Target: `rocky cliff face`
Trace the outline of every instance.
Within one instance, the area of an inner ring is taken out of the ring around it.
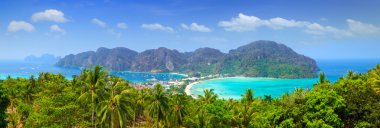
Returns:
[[[104,65],[104,66],[114,70],[130,70],[130,68],[132,65],[138,53],[135,51],[131,50],[127,48],[118,47],[110,50],[106,49],[104,49],[104,53],[103,53],[98,49],[97,53],[96,54],[96,59],[97,57],[95,64]]]
[[[56,65],[64,67],[88,67],[92,65],[101,65],[109,69],[116,70],[129,70],[136,57],[138,53],[135,51],[125,48],[120,47],[111,49],[103,48],[104,47],[100,48],[95,52],[91,51],[80,53],[76,55],[71,54],[65,57],[58,61]]]
[[[174,70],[187,62],[186,58],[181,53],[176,50],[171,50],[166,48],[160,47],[162,48],[147,50],[138,54],[135,61],[131,67],[132,71],[139,71],[158,72],[167,72],[174,71]]]
[[[207,74],[216,73],[251,76],[269,77],[288,78],[296,78],[315,77],[318,70],[315,60],[297,53],[287,46],[271,41],[257,41],[231,50],[228,54],[223,53],[216,49],[208,48],[200,48],[192,52],[181,53],[176,50],[168,49],[163,47],[156,49],[147,50],[140,53],[126,48],[113,48],[115,49],[100,48],[95,52],[91,51],[77,54],[78,55],[69,55],[61,59],[57,64],[58,66],[69,67],[87,67],[91,65],[101,65],[109,69],[114,70],[145,71],[143,72],[172,72],[193,73],[198,72]]]
[[[211,73],[218,73],[216,69],[217,69],[217,66],[220,61],[226,54],[216,49],[210,48],[200,48],[192,52],[190,52],[184,53],[188,61],[188,63],[184,65],[183,64],[180,68],[181,71],[192,72]]]
[[[220,51],[216,49],[210,48],[200,48],[196,50],[195,51],[190,53],[190,55],[188,59],[190,63],[208,63],[213,64],[218,62],[225,54]]]

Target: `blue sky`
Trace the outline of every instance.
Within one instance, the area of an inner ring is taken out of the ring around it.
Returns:
[[[29,55],[40,55],[44,53],[49,53],[59,56],[91,50],[95,50],[99,47],[127,47],[134,50],[139,51],[161,47],[165,47],[182,51],[192,51],[201,47],[217,48],[224,52],[242,45],[258,40],[271,40],[288,45],[297,52],[318,59],[337,59],[380,58],[380,14],[380,1],[376,0],[361,1],[357,0],[306,0],[293,0],[289,1],[279,0],[270,1],[266,0],[177,0],[149,0],[128,1],[124,0],[68,0],[64,1],[54,0],[1,0],[0,5],[0,59],[21,59]]]

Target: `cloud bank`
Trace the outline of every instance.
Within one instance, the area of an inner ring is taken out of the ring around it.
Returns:
[[[100,27],[104,27],[103,28],[107,27],[107,24],[101,20],[96,18],[94,18],[91,20],[91,24],[92,23]]]
[[[378,34],[380,31],[379,27],[374,25],[361,22],[350,19],[345,20],[348,27],[347,29],[341,29],[331,26],[324,26],[318,23],[307,21],[299,21],[290,19],[286,19],[279,17],[277,17],[265,20],[255,16],[250,16],[240,13],[237,17],[233,17],[228,21],[221,21],[217,24],[221,27],[226,31],[245,32],[250,31],[254,31],[261,27],[267,27],[276,30],[288,28],[297,28],[302,29],[302,31],[309,34],[322,36],[323,35],[332,35],[336,37],[357,36],[361,35],[365,35]]]
[[[23,21],[11,21],[8,26],[8,32],[13,32],[22,31],[31,32],[35,30],[34,26],[31,24],[27,22]]]
[[[38,12],[33,14],[31,18],[31,19],[33,22],[44,21],[49,21],[62,23],[68,21],[64,16],[64,13],[61,11],[53,9],[50,9],[46,10],[42,12]]]
[[[151,30],[155,30],[167,32],[174,32],[174,29],[170,27],[161,25],[162,24],[155,23],[153,24],[142,24],[141,27],[145,29]]]
[[[200,25],[196,23],[193,23],[189,25],[183,24],[181,24],[181,27],[187,30],[195,31],[200,32],[211,32],[211,29],[203,25]]]
[[[64,32],[65,34],[65,30],[60,27],[57,25],[51,25],[50,27],[50,31],[54,32],[58,32],[63,34]]]

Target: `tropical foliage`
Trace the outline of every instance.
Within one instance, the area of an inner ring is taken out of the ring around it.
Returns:
[[[220,128],[229,127],[303,127],[380,127],[380,76],[380,64],[373,69],[369,70],[368,73],[358,74],[351,71],[332,84],[321,72],[319,81],[315,84],[313,89],[297,89],[292,93],[285,94],[281,97],[273,98],[269,95],[261,97],[254,97],[254,90],[247,89],[240,99],[220,99],[213,89],[204,89],[204,94],[195,99],[186,95],[181,91],[173,89],[166,90],[160,85],[139,90],[135,88],[125,80],[111,75],[99,66],[85,70],[78,76],[73,76],[73,79],[69,80],[59,74],[42,73],[37,77],[32,76],[28,79],[22,78],[8,78],[0,82],[0,127],[110,127],[114,128],[129,127],[184,127],[205,128],[216,127]]]

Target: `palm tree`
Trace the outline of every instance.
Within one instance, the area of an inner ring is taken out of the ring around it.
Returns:
[[[212,103],[213,102],[217,99],[218,95],[214,93],[214,89],[210,89],[209,91],[209,89],[205,89],[204,92],[204,96],[200,95],[198,96],[200,100],[201,101],[206,104]]]
[[[31,87],[34,88],[36,85],[36,80],[34,75],[31,75],[31,77],[29,79]]]
[[[241,95],[243,96],[242,102],[244,102],[248,104],[251,104],[253,101],[253,95],[254,91],[253,93],[252,89],[248,88],[250,89],[248,89],[245,91],[245,95]]]
[[[159,124],[160,121],[164,119],[165,119],[165,113],[168,109],[168,99],[165,95],[163,87],[159,84],[157,84],[154,88],[150,98],[149,108],[149,112],[152,118],[155,118],[156,128],[158,128]]]
[[[16,88],[17,84],[15,80],[9,76],[6,77],[8,78],[4,81],[3,86],[5,87],[7,95],[9,96],[9,100],[10,110],[7,110],[8,115],[9,113],[9,118],[8,116],[7,121],[11,123],[10,126],[16,128],[17,124],[18,117],[16,109],[18,96],[17,94],[19,94],[19,90]]]
[[[253,107],[252,107],[245,105],[243,110],[241,112],[242,123],[245,128],[246,128],[250,127],[250,123],[252,120],[254,116],[254,111]]]
[[[234,99],[230,98],[226,101],[227,108],[228,110],[232,110],[235,106],[237,103]]]
[[[25,102],[26,103],[31,104],[33,100],[33,90],[36,85],[36,82],[33,74],[29,79],[29,84],[27,84],[25,88],[23,90],[23,98]]]
[[[134,108],[135,110],[134,115],[135,113],[134,118],[134,124],[137,123],[139,127],[140,118],[141,119],[144,115],[144,111],[149,94],[147,94],[147,89],[144,89],[137,91],[134,98]]]
[[[250,121],[252,120],[254,112],[252,107],[252,103],[254,99],[253,97],[254,93],[250,88],[248,90],[247,88],[245,95],[243,95],[243,97],[242,102],[244,106],[243,109],[239,115],[241,115],[242,121],[243,126],[247,128],[248,127],[250,126]]]
[[[5,127],[3,128],[7,127],[7,123],[9,123],[5,120],[6,118],[6,116],[2,116],[6,114],[6,110],[9,104],[9,97],[7,97],[5,90],[5,88],[3,88],[2,81],[0,81],[0,127]]]
[[[177,128],[181,126],[183,121],[184,116],[187,114],[185,107],[187,103],[187,96],[182,93],[180,94],[176,94],[172,95],[172,99],[170,99],[170,106],[171,108],[169,113],[170,115],[169,120],[173,125],[173,126],[177,127]]]
[[[129,96],[131,90],[126,87],[128,87],[126,82],[121,80],[120,78],[110,78],[112,79],[106,87],[107,92],[105,96],[105,100],[101,101],[99,104],[99,111],[100,123],[104,124],[106,126],[113,128],[123,127],[125,126],[124,122],[126,122],[128,118],[131,118],[133,114],[132,115],[133,110],[131,106],[133,105],[130,101]]]
[[[324,73],[322,72],[320,72],[319,78],[319,82],[316,84],[320,84],[329,83],[329,80],[326,78]]]
[[[264,101],[267,103],[271,103],[273,99],[271,96],[272,95],[264,95]]]
[[[207,113],[207,111],[204,106],[203,106],[199,107],[199,108],[196,115],[195,115],[194,119],[193,119],[196,124],[196,127],[201,128],[207,127],[210,122],[209,117],[210,117]]]
[[[198,104],[193,104],[198,106],[196,108],[195,110],[197,114],[193,117],[190,120],[196,124],[196,127],[202,128],[204,127],[208,127],[208,126],[210,123],[210,117],[207,113],[207,111],[205,107],[208,104],[210,104],[217,100],[218,95],[214,93],[214,89],[205,89],[204,92],[204,96],[202,95],[198,95],[199,99],[200,102],[196,103]]]
[[[229,98],[226,102],[226,110],[231,112],[232,114],[233,112],[233,115],[231,119],[230,118],[231,124],[230,122],[231,126],[237,126],[238,123],[239,125],[239,120],[240,120],[239,116],[240,112],[239,109],[240,105],[238,101],[231,98]]]
[[[372,69],[368,72],[369,78],[370,81],[375,91],[380,94],[380,64],[379,64],[373,69]]]
[[[105,85],[105,78],[108,73],[107,71],[101,69],[103,68],[99,66],[97,66],[93,69],[94,68],[90,67],[90,70],[84,70],[84,72],[82,72],[81,77],[82,75],[86,76],[85,81],[83,93],[81,95],[78,99],[79,101],[90,102],[91,102],[92,112],[92,119],[91,121],[93,126],[96,127],[96,114],[95,112],[96,102],[100,96],[98,95],[102,89]]]

